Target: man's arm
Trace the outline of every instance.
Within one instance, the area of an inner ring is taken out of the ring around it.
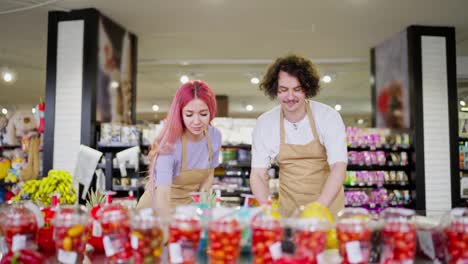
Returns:
[[[250,178],[250,183],[251,189],[255,197],[260,204],[263,204],[268,202],[268,198],[270,194],[269,189],[269,176],[267,173],[267,168],[253,168],[251,169]]]
[[[343,162],[336,162],[330,166],[331,168],[330,174],[324,186],[320,195],[317,200],[317,202],[327,207],[329,207],[334,200],[341,189],[345,180],[347,163]]]

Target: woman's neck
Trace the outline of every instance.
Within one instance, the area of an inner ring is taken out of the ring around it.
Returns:
[[[203,137],[203,133],[202,133],[198,135],[196,135],[187,130],[184,133],[184,135],[188,141],[196,142],[201,140]]]

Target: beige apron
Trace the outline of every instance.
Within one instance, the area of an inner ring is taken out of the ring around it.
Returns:
[[[279,178],[280,182],[279,189],[279,210],[283,217],[290,217],[300,206],[308,204],[317,200],[330,173],[330,168],[327,159],[326,149],[320,142],[311,110],[309,102],[306,102],[307,113],[314,139],[306,145],[285,144],[284,117],[281,110],[280,121],[280,148],[277,160],[279,165]],[[329,208],[333,216],[336,217],[337,212],[344,208],[344,192],[343,186]]]
[[[182,161],[180,174],[176,177],[171,186],[170,195],[170,204],[172,209],[179,205],[189,204],[193,201],[190,193],[199,191],[202,183],[208,178],[213,169],[210,168],[206,169],[186,169],[186,139],[184,135],[182,137]],[[152,191],[145,191],[140,199],[136,208],[147,208],[152,207]],[[208,156],[210,167],[212,163],[212,148],[209,134],[206,130],[204,133],[206,137],[209,158]]]

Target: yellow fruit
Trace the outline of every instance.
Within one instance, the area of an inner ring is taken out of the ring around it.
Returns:
[[[71,251],[72,249],[72,239],[69,237],[65,237],[63,241],[63,249],[66,251]]]
[[[82,234],[82,233],[84,229],[83,225],[76,225],[72,227],[67,231],[67,235],[71,237],[76,237]]]

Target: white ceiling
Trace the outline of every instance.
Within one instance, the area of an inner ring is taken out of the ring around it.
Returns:
[[[133,1],[123,0],[61,0],[29,10],[0,15],[0,67],[10,67],[17,73],[17,81],[11,85],[0,84],[0,106],[10,108],[28,108],[37,102],[40,96],[44,96],[47,34],[47,13],[51,10],[69,10],[93,7],[135,33],[138,37],[138,90],[137,109],[139,113],[151,112],[151,106],[156,103],[160,105],[163,112],[167,107],[171,97],[180,84],[177,78],[184,73],[207,81],[217,93],[229,95],[231,113],[245,114],[245,104],[255,105],[254,116],[274,105],[248,81],[252,75],[261,76],[269,61],[288,52],[297,52],[309,57],[316,62],[323,74],[330,74],[335,78],[331,84],[324,84],[317,100],[333,105],[340,103],[343,107],[342,114],[346,116],[369,115],[371,111],[369,73],[369,54],[372,47],[411,24],[455,26],[457,37],[457,55],[468,55],[468,21],[466,17],[468,0],[300,0],[144,0]],[[0,13],[13,9],[39,3],[46,0],[0,0]],[[191,62],[183,67],[182,62]]]

